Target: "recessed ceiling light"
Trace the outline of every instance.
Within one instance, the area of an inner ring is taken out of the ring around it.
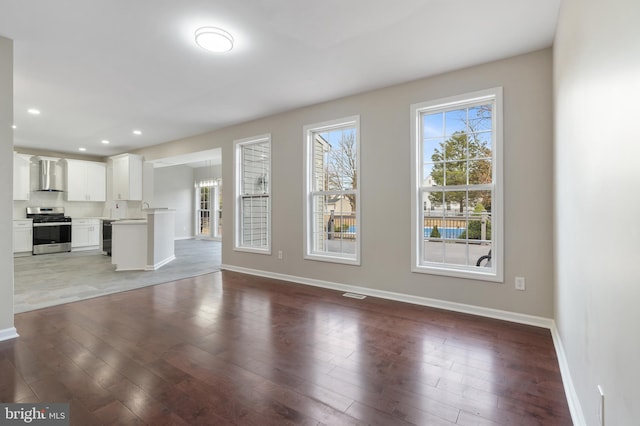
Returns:
[[[104,144],[108,144],[111,142],[108,140],[102,140],[101,143]]]
[[[14,125],[12,125],[12,129],[17,129],[17,127],[14,123]]]
[[[32,108],[27,110],[28,113],[34,115],[39,115],[41,113],[40,110]]]
[[[132,133],[136,135],[140,135],[143,133],[139,130],[133,130],[133,132]]]
[[[87,148],[81,147],[79,148],[78,149],[78,150],[83,152],[87,150],[85,149]]]
[[[195,31],[195,42],[202,48],[209,51],[217,53],[221,53],[230,51],[233,48],[234,40],[230,33],[217,27],[201,27]]]

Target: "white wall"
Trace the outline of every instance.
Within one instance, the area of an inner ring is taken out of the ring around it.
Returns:
[[[11,125],[13,124],[13,42],[0,36],[0,218],[3,218],[0,222],[0,340],[15,336],[13,312],[14,274],[12,240],[13,242],[12,219],[13,175],[13,137]]]
[[[194,205],[195,201],[194,196],[194,169],[188,166],[180,165],[178,166],[154,168],[154,207],[167,207],[176,210],[175,219],[175,238],[188,238],[194,236]]]
[[[555,182],[556,322],[587,425],[598,425],[598,384],[605,392],[606,425],[637,425],[640,420],[640,331],[640,272],[637,265],[640,258],[640,199],[638,189],[640,182],[640,140],[638,131],[640,88],[640,32],[637,21],[640,16],[640,3],[636,0],[565,0],[562,5],[554,48],[555,120]]]
[[[552,171],[552,52],[548,49],[537,52],[320,104],[230,127],[213,132],[140,150],[147,160],[220,147],[222,151],[222,173],[226,188],[233,188],[233,140],[269,133],[272,137],[272,235],[273,243],[271,256],[234,251],[232,238],[223,240],[223,263],[230,265],[301,277],[347,284],[551,318],[553,312]],[[505,221],[505,284],[410,273],[410,235],[410,104],[497,86],[504,87]],[[362,266],[353,266],[303,260],[303,125],[356,115],[361,117]],[[223,194],[225,210],[224,235],[233,235],[232,207],[234,203],[232,189]],[[513,280],[516,275],[527,277],[527,290],[523,292],[514,290]],[[284,260],[277,259],[277,250],[283,250]]]
[[[222,168],[220,164],[216,165],[213,165],[209,167],[200,167],[194,169],[194,178],[196,182],[203,180],[214,180],[222,177]]]

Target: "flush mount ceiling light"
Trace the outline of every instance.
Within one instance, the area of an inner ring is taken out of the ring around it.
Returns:
[[[41,113],[40,110],[33,108],[27,110],[28,113],[34,115],[39,115]]]
[[[197,45],[206,50],[217,53],[222,53],[230,51],[233,47],[234,41],[233,37],[226,31],[216,27],[201,27],[195,31],[195,40]]]

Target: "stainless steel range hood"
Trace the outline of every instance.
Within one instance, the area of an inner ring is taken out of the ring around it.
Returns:
[[[63,171],[61,163],[58,159],[40,158],[39,163],[39,191],[60,192],[64,191],[63,177]]]

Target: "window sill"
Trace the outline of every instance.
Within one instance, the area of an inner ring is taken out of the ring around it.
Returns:
[[[233,251],[252,253],[256,254],[271,255],[271,249],[260,249],[256,248],[238,247],[234,247]]]
[[[316,254],[308,254],[304,256],[304,260],[309,260],[320,261],[330,263],[335,263],[351,265],[360,266],[360,258],[351,258],[332,256]]]
[[[456,278],[460,278],[484,281],[487,281],[503,283],[504,281],[501,273],[492,269],[488,269],[488,271],[465,269],[456,269],[443,267],[420,265],[414,265],[412,268],[412,272],[425,274],[445,276]]]

